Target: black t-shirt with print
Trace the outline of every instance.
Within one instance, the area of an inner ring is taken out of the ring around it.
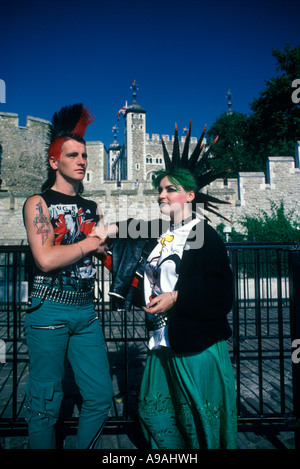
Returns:
[[[65,245],[72,244],[84,239],[91,231],[94,225],[98,223],[99,219],[99,215],[97,212],[97,204],[93,201],[85,199],[79,195],[73,196],[68,195],[49,189],[41,194],[49,210],[51,223],[53,227],[55,235],[55,244]],[[79,278],[94,278],[96,270],[92,262],[92,258],[88,255],[78,262],[59,271],[61,275]],[[74,246],[74,249],[79,248]]]

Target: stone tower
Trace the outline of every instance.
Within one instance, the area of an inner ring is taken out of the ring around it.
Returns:
[[[118,143],[117,138],[117,127],[116,124],[113,128],[114,132],[114,142],[109,146],[107,160],[106,164],[104,168],[104,179],[109,180],[122,180],[122,169],[120,164],[116,165],[121,152],[122,152],[122,146]]]
[[[127,170],[126,179],[133,181],[146,179],[146,157],[145,153],[146,135],[146,111],[136,102],[136,93],[137,87],[134,80],[133,85],[133,101],[131,105],[127,107],[125,114],[125,156],[127,164]]]

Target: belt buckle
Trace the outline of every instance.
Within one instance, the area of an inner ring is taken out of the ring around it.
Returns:
[[[68,285],[72,286],[73,289],[77,292],[84,291],[84,289],[80,287],[82,279],[74,278],[70,277],[67,283]]]

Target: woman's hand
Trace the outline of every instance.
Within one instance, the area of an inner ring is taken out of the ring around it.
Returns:
[[[95,249],[92,250],[92,253],[101,260],[103,260],[106,256],[109,249],[106,239],[108,236],[110,232],[115,232],[115,227],[110,230],[106,229],[109,227],[102,225],[99,227],[93,227],[91,231],[87,236],[87,240],[88,239],[95,242]]]
[[[178,294],[178,290],[173,292],[169,292],[163,293],[160,295],[156,296],[148,303],[146,307],[143,307],[144,311],[151,314],[155,314],[164,313],[166,312],[173,307],[177,299]]]
[[[104,224],[101,219],[101,221],[97,224],[99,225],[93,227],[90,236],[96,236],[103,240],[107,238],[108,237],[115,237],[116,233],[118,232],[118,228],[117,225],[113,224],[109,225],[104,225]]]

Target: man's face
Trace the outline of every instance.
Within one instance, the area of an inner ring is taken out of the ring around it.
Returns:
[[[64,142],[61,148],[60,160],[58,160],[51,156],[49,160],[52,169],[57,170],[57,175],[69,180],[76,181],[82,181],[84,178],[87,166],[87,157],[86,148],[84,144],[79,142],[75,140],[69,139]]]

